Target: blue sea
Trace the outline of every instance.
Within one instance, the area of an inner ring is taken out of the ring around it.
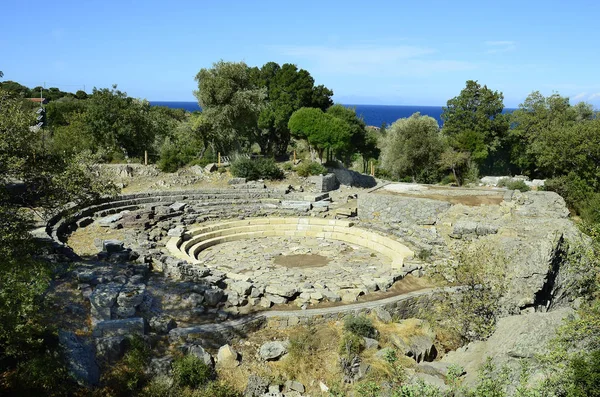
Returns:
[[[404,106],[382,105],[344,105],[356,109],[357,114],[362,116],[367,125],[380,127],[385,122],[388,126],[399,119],[408,117],[417,112],[435,118],[441,126],[443,122],[441,121],[442,106]],[[197,102],[179,102],[157,101],[151,101],[150,104],[156,106],[164,106],[172,108],[181,108],[190,111],[199,111],[201,109]],[[505,109],[505,111],[510,111],[513,109]]]

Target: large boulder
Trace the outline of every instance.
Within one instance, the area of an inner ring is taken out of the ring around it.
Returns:
[[[61,330],[59,332],[59,343],[65,353],[66,362],[70,373],[81,385],[94,385],[98,384],[100,376],[100,371],[97,364],[93,345],[87,341],[72,332]]]
[[[239,353],[235,350],[231,346],[227,344],[220,347],[217,354],[217,362],[220,367],[230,368],[235,367],[240,365],[239,358]]]
[[[278,341],[270,341],[272,342],[267,342],[262,345],[259,350],[259,355],[262,360],[268,361],[272,361],[277,360],[283,356],[287,351],[287,343]]]

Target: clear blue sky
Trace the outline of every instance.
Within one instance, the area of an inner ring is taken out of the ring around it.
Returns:
[[[195,100],[192,93],[196,86],[194,77],[200,68],[209,67],[217,60],[244,61],[253,67],[270,61],[294,63],[310,72],[317,82],[331,88],[336,102],[358,104],[439,105],[459,93],[467,79],[474,79],[504,93],[506,106],[515,107],[534,89],[547,95],[555,91],[570,97],[573,103],[584,99],[600,108],[600,52],[598,48],[600,1],[533,0],[505,1],[293,1],[227,0],[211,1],[58,0],[39,2],[3,0],[0,6],[0,67],[6,80],[14,80],[29,86],[45,84],[72,91],[116,84],[130,95],[151,100]]]

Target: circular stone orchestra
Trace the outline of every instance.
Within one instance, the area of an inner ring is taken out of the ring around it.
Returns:
[[[228,278],[251,283],[260,290],[265,290],[273,303],[285,303],[296,294],[298,288],[304,289],[304,295],[298,299],[298,304],[315,303],[323,300],[353,302],[361,295],[380,290],[386,291],[396,281],[403,278],[407,273],[403,259],[413,257],[413,253],[406,246],[388,237],[354,226],[353,222],[316,218],[273,218],[251,218],[241,220],[211,223],[180,230],[180,237],[173,237],[167,244],[167,249],[176,257],[187,261],[198,267],[204,267],[225,273]]]
[[[242,274],[249,277],[253,282],[266,285],[270,282],[286,280],[291,284],[309,283],[315,285],[326,285],[333,287],[337,285],[340,289],[349,284],[354,285],[358,275],[373,278],[384,277],[390,274],[390,259],[369,249],[339,241],[320,238],[267,237],[263,238],[253,238],[216,245],[200,252],[197,259],[203,265],[228,273]]]

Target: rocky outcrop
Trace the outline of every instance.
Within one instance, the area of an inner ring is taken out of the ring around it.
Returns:
[[[466,373],[464,380],[465,385],[473,385],[477,379],[477,371],[485,362],[488,357],[492,357],[495,365],[498,370],[506,365],[512,371],[512,384],[517,385],[521,367],[521,361],[526,360],[529,365],[533,380],[539,380],[543,375],[540,371],[540,365],[536,357],[547,351],[548,343],[555,335],[556,330],[561,324],[564,318],[572,313],[572,309],[566,308],[544,313],[533,313],[506,317],[499,320],[495,332],[485,341],[473,342],[455,351],[448,353],[440,362],[447,364],[454,364],[462,366]]]
[[[70,373],[81,385],[94,385],[98,384],[100,377],[100,371],[96,361],[96,357],[94,347],[91,343],[69,331],[59,330],[59,342],[65,354],[66,362]]]

